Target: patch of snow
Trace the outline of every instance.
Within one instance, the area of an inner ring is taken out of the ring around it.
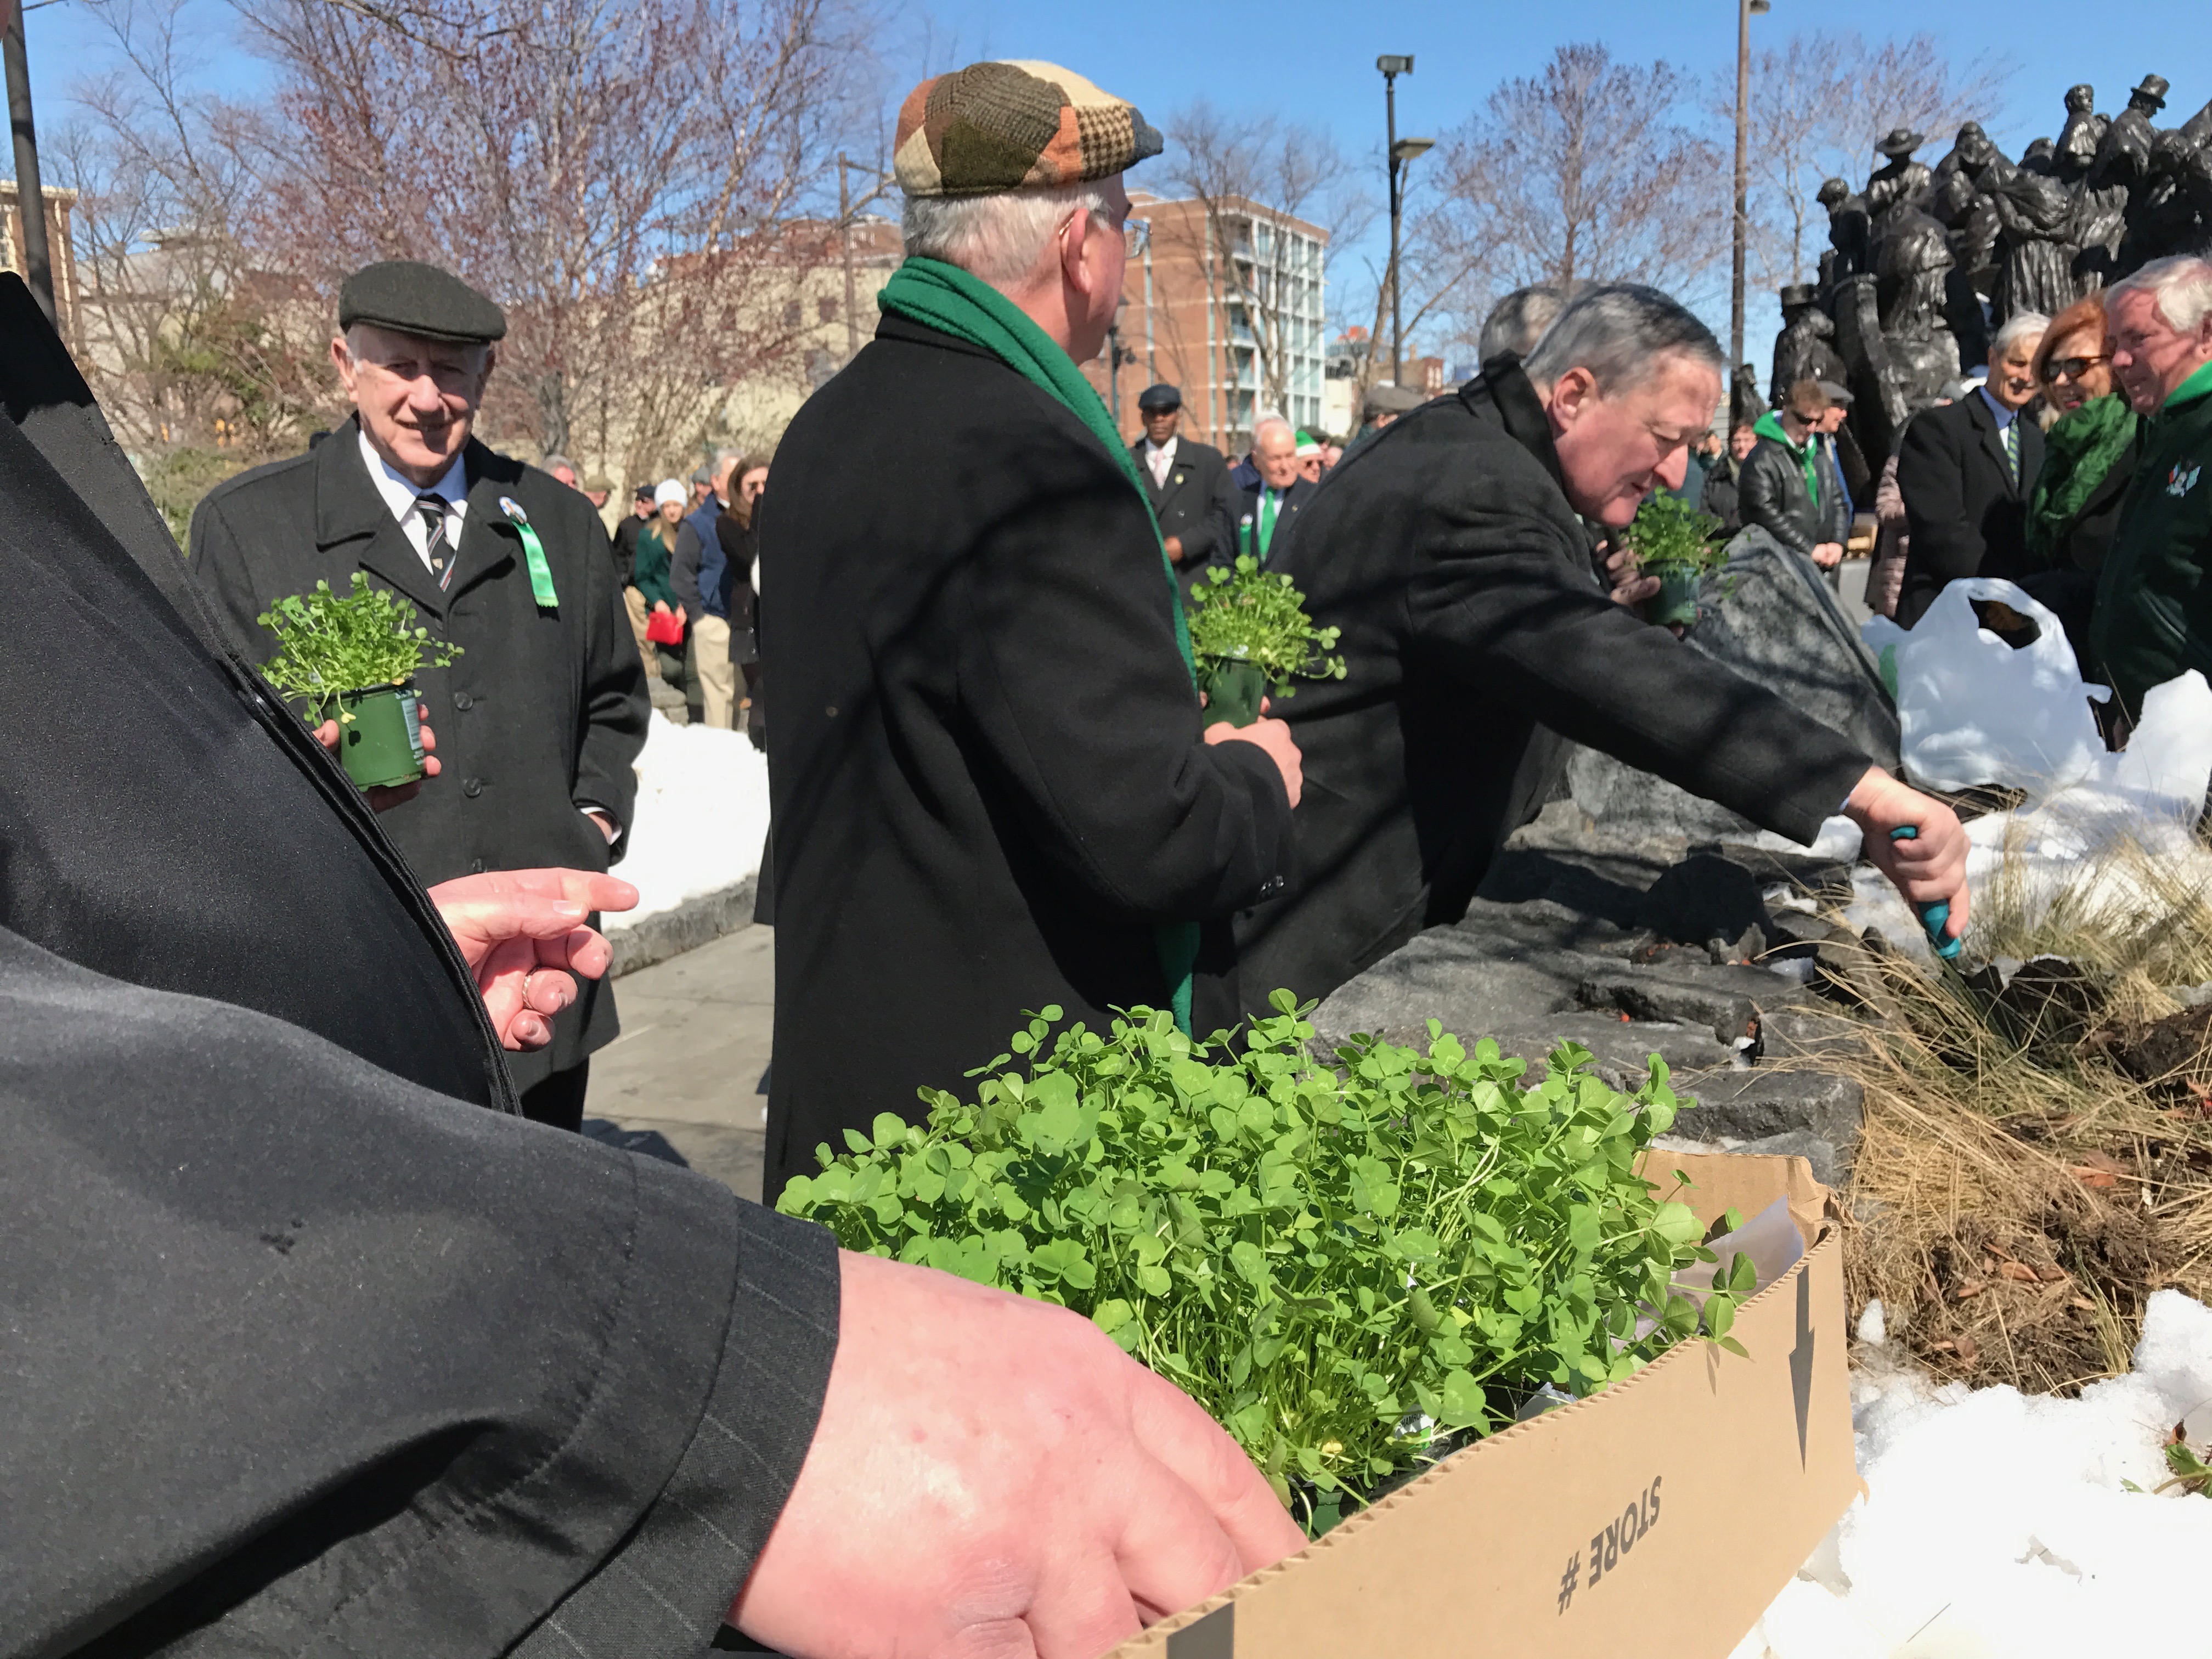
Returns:
[[[2195,670],[2151,690],[2126,752],[2106,753],[2087,704],[2105,690],[2084,684],[2058,619],[2009,581],[1980,579],[1953,582],[1911,631],[1877,617],[1861,630],[1871,649],[1893,648],[1905,769],[1915,782],[1943,790],[1997,783],[2027,791],[2021,807],[1970,822],[1969,890],[1978,897],[1999,875],[2024,885],[2023,899],[2045,899],[2080,879],[2086,863],[2098,862],[2095,884],[2081,896],[2094,904],[2130,898],[2132,879],[2122,862],[2097,861],[2099,854],[2130,842],[2164,864],[2212,884],[2212,859],[2191,835],[2212,776],[2212,690]],[[1854,927],[1876,926],[1891,943],[1924,961],[1932,960],[1923,929],[1884,877],[1863,865],[1855,873],[1856,898],[1845,913]],[[1978,625],[1969,601],[1996,599],[2039,623],[2040,637],[2019,651]]]
[[[611,872],[639,887],[638,907],[618,918],[609,916],[610,932],[738,882],[759,869],[769,821],[769,787],[766,759],[742,732],[696,725],[678,726],[656,713],[649,722],[647,742],[637,760],[638,796],[627,854]]]
[[[2208,1646],[2197,1598],[2185,1591],[2212,1553],[2212,1500],[2179,1492],[2153,1495],[2167,1474],[2161,1448],[2175,1423],[2212,1427],[2212,1310],[2175,1291],[2160,1291],[2149,1300],[2131,1371],[2066,1399],[1942,1384],[1881,1358],[1854,1377],[1854,1418],[1859,1470],[1869,1488],[1736,1650],[1732,1659],[2073,1659],[2086,1654],[2203,1654]]]

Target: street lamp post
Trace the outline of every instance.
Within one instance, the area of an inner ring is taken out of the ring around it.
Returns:
[[[53,287],[24,37],[25,22],[22,0],[0,0],[0,54],[3,54],[24,254],[24,276],[49,323],[59,326]]]
[[[837,155],[840,210],[838,221],[843,276],[843,301],[847,341],[847,362],[857,354],[856,283],[851,240],[856,212],[884,196],[896,175],[867,168],[857,168],[876,180],[868,191],[856,201],[851,198],[847,173],[856,167],[842,152]]]
[[[1391,297],[1394,384],[1402,385],[1403,346],[1401,307],[1400,301],[1400,255],[1403,171],[1409,162],[1432,148],[1431,139],[1411,137],[1401,140],[1395,131],[1395,80],[1397,75],[1413,73],[1414,60],[1412,55],[1382,55],[1376,60],[1386,82],[1386,131],[1390,227],[1390,246],[1388,276]]]
[[[1747,140],[1750,58],[1748,27],[1751,15],[1766,14],[1771,9],[1770,0],[1737,0],[1739,16],[1735,143],[1734,204],[1732,234],[1731,325],[1729,374],[1730,386],[1743,356],[1746,316],[1746,275],[1747,234]],[[1729,419],[1733,425],[1733,407]]]

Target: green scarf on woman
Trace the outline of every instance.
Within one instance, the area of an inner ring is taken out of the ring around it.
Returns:
[[[2124,397],[2113,393],[2090,400],[2060,419],[2045,435],[2045,458],[2031,494],[2026,525],[2026,546],[2034,565],[2045,568],[2056,566],[2063,543],[2085,505],[2136,435],[2137,418]]]
[[[878,307],[988,351],[1061,404],[1087,428],[1123,472],[1153,527],[1168,589],[1177,649],[1195,687],[1194,661],[1175,574],[1149,497],[1143,489],[1133,458],[1098,396],[1066,352],[1004,295],[955,265],[926,258],[908,257],[878,295]],[[1193,972],[1200,941],[1196,922],[1165,922],[1155,927],[1156,950],[1170,988],[1170,1002],[1178,1028],[1191,1036]]]

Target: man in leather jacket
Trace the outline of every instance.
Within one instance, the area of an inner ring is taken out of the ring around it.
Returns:
[[[1742,525],[1764,528],[1782,545],[1808,558],[1825,572],[1840,562],[1848,526],[1843,497],[1818,443],[1818,432],[1832,401],[1816,380],[1804,380],[1791,386],[1781,409],[1762,416],[1753,428],[1759,441],[1741,468],[1739,491]]]

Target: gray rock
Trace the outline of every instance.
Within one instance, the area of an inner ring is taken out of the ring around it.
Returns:
[[[612,917],[604,931],[614,954],[607,975],[616,978],[666,959],[751,924],[757,895],[757,876],[746,876],[736,883],[685,901],[672,909],[655,913],[633,923],[624,924]]]
[[[2200,1007],[2212,1002],[2212,984],[2181,986],[2163,988],[2165,994],[2185,1008]]]
[[[1627,967],[1589,975],[1577,981],[1576,999],[1583,1007],[1626,1014],[1631,1020],[1700,1024],[1723,1044],[1732,1044],[1737,1037],[1757,1038],[1760,1022],[1759,998],[1777,1005],[1803,996],[1802,992],[1774,975],[1755,969],[1714,966],[1709,963],[1669,961],[1662,967],[1643,969]]]
[[[1669,1080],[1676,1093],[1694,1102],[1680,1109],[1673,1133],[1697,1139],[1754,1140],[1795,1131],[1808,1132],[1835,1146],[1855,1146],[1863,1121],[1863,1090],[1855,1080],[1836,1074],[1760,1066],[1676,1077]]]
[[[1755,527],[1730,544],[1728,563],[1705,580],[1700,619],[1686,635],[1685,644],[1774,691],[1814,719],[1850,738],[1879,765],[1893,768],[1899,760],[1899,729],[1894,702],[1881,682],[1879,666],[1825,582],[1807,560],[1784,549]],[[1693,841],[1748,836],[1757,828],[1735,814],[1594,750],[1577,748],[1571,755],[1566,775],[1573,805],[1600,826],[1638,834],[1683,836]]]
[[[1808,1131],[1792,1131],[1729,1148],[1730,1153],[1802,1157],[1811,1164],[1814,1178],[1826,1187],[1835,1188],[1849,1170],[1849,1159],[1839,1155],[1837,1146]]]

